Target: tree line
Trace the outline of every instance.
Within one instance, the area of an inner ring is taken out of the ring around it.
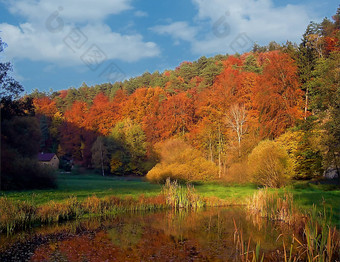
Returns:
[[[230,55],[219,55],[209,58],[203,57],[193,62],[183,62],[176,69],[144,74],[121,82],[98,85],[90,87],[83,83],[82,87],[47,93],[36,90],[14,102],[23,104],[31,101],[32,110],[24,110],[26,114],[33,114],[40,133],[39,151],[54,152],[63,159],[72,159],[76,164],[101,170],[101,174],[128,174],[145,175],[152,180],[160,181],[168,177],[192,181],[197,180],[222,179],[235,182],[251,181],[271,186],[281,186],[291,179],[310,179],[322,176],[323,172],[333,170],[339,174],[339,147],[340,137],[339,102],[340,14],[339,8],[332,21],[325,18],[321,24],[310,23],[299,45],[288,42],[282,45],[272,42],[267,46],[255,45],[250,53]]]

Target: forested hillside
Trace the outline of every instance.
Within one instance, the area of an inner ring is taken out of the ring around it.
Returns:
[[[288,42],[283,45],[273,42],[266,46],[255,45],[252,51],[244,54],[220,55],[209,58],[203,57],[193,62],[183,62],[174,70],[149,73],[122,82],[88,86],[84,83],[81,87],[46,94],[36,91],[22,98],[21,101],[32,99],[34,107],[34,116],[38,123],[41,135],[39,150],[45,152],[55,152],[61,158],[64,169],[70,162],[89,168],[97,168],[106,175],[112,174],[121,175],[131,174],[146,175],[150,180],[159,181],[169,176],[184,180],[200,180],[221,179],[234,182],[254,182],[275,187],[283,185],[290,179],[307,179],[321,177],[325,170],[339,170],[340,130],[340,41],[340,9],[330,22],[327,18],[320,24],[310,23],[299,45]],[[268,170],[275,170],[275,175],[267,176]],[[7,154],[4,148],[2,154]]]

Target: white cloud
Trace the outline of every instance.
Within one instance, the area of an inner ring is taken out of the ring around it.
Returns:
[[[194,53],[209,52],[234,52],[239,47],[238,51],[242,51],[242,44],[245,44],[243,49],[248,49],[246,41],[249,41],[248,45],[252,45],[254,41],[262,44],[266,44],[270,41],[283,42],[287,40],[297,42],[299,41],[306,27],[311,19],[307,11],[308,7],[300,5],[289,5],[276,7],[271,0],[240,0],[236,1],[230,0],[192,0],[199,10],[196,19],[197,21],[208,20],[211,24],[211,33],[205,36],[203,40],[191,42]]]
[[[51,0],[21,0],[17,1],[9,1],[8,6],[11,13],[21,15],[25,17],[30,21],[45,19],[57,10],[63,19],[69,22],[94,21],[104,20],[108,15],[117,14],[132,8],[130,4],[131,0],[95,0],[97,1],[89,0],[57,0],[59,1]]]
[[[134,15],[137,17],[148,17],[148,13],[143,11],[137,10],[139,11],[135,11]]]
[[[109,27],[103,24],[90,24],[78,29],[70,25],[66,25],[60,32],[53,33],[38,27],[30,23],[25,23],[17,27],[9,24],[0,24],[2,29],[1,36],[8,44],[8,48],[6,48],[5,53],[8,58],[26,58],[35,61],[42,61],[53,62],[65,65],[77,65],[83,63],[81,57],[91,46],[95,45],[102,53],[102,58],[107,59],[118,59],[131,62],[139,60],[143,58],[157,56],[159,53],[159,49],[155,43],[151,42],[144,42],[142,36],[138,34],[132,35],[123,35],[111,31]]]
[[[227,53],[244,52],[249,51],[255,42],[262,44],[267,44],[271,41],[282,42],[290,41],[299,42],[302,34],[311,19],[307,6],[295,5],[275,6],[272,0],[192,0],[197,9],[197,16],[192,20],[193,26],[191,26],[186,22],[173,22],[167,25],[154,26],[152,30],[157,33],[163,35],[171,35],[175,40],[176,45],[180,39],[191,43],[191,51],[196,54],[205,55],[216,53]]]
[[[155,26],[151,28],[150,29],[155,32],[162,35],[170,35],[176,40],[180,40],[189,41],[189,42],[193,41],[197,33],[197,29],[193,27],[189,26],[187,22],[175,22],[168,25],[161,25]]]
[[[100,52],[103,59],[119,59],[123,61],[133,62],[144,58],[157,56],[161,52],[155,43],[144,41],[143,37],[137,33],[124,34],[113,32],[109,26],[104,23],[104,19],[109,15],[116,14],[132,8],[130,5],[131,0],[99,0],[95,1],[85,0],[62,0],[58,1],[48,0],[30,0],[28,1],[13,1],[9,2],[9,8],[12,13],[21,15],[26,18],[26,22],[16,26],[5,23],[0,24],[1,32],[1,36],[8,45],[5,52],[6,56],[10,59],[21,59],[25,58],[35,61],[42,61],[66,65],[78,65],[83,63],[81,58],[88,49],[94,45]]]

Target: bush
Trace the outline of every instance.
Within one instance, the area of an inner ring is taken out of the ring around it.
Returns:
[[[249,156],[248,160],[249,172],[251,177],[254,182],[260,185],[271,187],[280,187],[286,184],[289,178],[291,178],[293,174],[293,169],[292,164],[290,160],[286,151],[273,141],[266,140],[259,143],[257,147],[255,147]]]
[[[31,189],[56,188],[56,180],[54,171],[51,167],[45,166],[40,165],[37,161],[29,158],[21,157],[12,160],[11,164],[2,174],[2,185],[1,185],[4,190],[14,190]]]
[[[149,180],[155,182],[164,182],[169,177],[174,180],[185,181],[205,181],[217,178],[218,174],[218,168],[214,163],[204,158],[199,151],[195,149],[181,140],[177,139],[171,139],[161,144],[157,145],[156,149],[160,156],[160,163],[149,171],[146,177]]]
[[[232,163],[228,169],[227,168],[226,174],[223,178],[224,181],[228,183],[236,183],[238,184],[249,183],[248,165],[247,165],[246,161],[242,161],[244,162]]]
[[[0,189],[9,190],[38,189],[56,187],[54,173],[55,172],[48,167],[42,166],[38,163],[37,156],[39,148],[39,142],[41,138],[41,133],[37,119],[29,117],[15,117],[11,119],[3,121],[1,123],[2,132],[1,137],[1,182]]]

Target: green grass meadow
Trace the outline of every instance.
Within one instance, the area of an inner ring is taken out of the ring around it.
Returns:
[[[108,176],[104,177],[94,173],[82,174],[77,174],[71,173],[69,174],[59,174],[57,179],[58,183],[58,188],[49,190],[13,191],[0,193],[1,195],[14,200],[26,200],[31,201],[37,205],[43,204],[53,200],[57,202],[62,201],[72,196],[74,196],[81,200],[94,195],[100,198],[106,196],[114,195],[120,197],[124,197],[128,196],[137,197],[143,194],[146,196],[154,196],[159,194],[162,189],[162,185],[149,183],[141,178],[130,177],[112,177]],[[315,185],[304,182],[300,182],[281,189],[270,189],[277,190],[282,193],[286,191],[292,192],[294,196],[294,202],[300,207],[305,210],[310,209],[313,205],[317,206],[318,210],[322,211],[324,204],[328,210],[332,210],[334,223],[339,227],[340,223],[340,189],[325,185]],[[234,205],[242,205],[248,197],[253,195],[258,189],[255,185],[251,184],[245,185],[230,185],[218,183],[198,183],[194,185],[197,193],[204,197],[217,197],[227,200]]]
[[[114,177],[106,176],[104,177],[97,174],[59,174],[57,180],[58,189],[43,190],[15,191],[3,192],[2,194],[13,200],[30,200],[37,204],[43,204],[51,200],[58,201],[62,201],[72,196],[74,196],[81,200],[90,196],[96,195],[98,197],[102,197],[112,195],[123,197],[126,196],[131,196],[135,197],[143,194],[146,196],[158,195],[161,190],[161,186],[156,184],[145,182],[138,178],[128,179],[121,177]]]

